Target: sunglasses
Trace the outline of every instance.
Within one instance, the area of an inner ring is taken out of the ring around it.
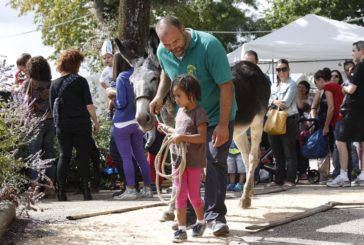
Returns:
[[[331,77],[338,78],[339,78],[339,75],[331,75]]]
[[[287,67],[284,67],[280,68],[276,68],[276,72],[287,72],[289,68]]]

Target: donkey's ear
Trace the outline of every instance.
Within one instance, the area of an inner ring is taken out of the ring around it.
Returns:
[[[131,49],[132,48],[127,48],[127,46],[122,43],[118,38],[115,38],[114,40],[119,51],[122,57],[128,62],[130,66],[135,67],[135,65],[138,61],[141,58],[135,54],[135,50]]]
[[[159,64],[156,53],[157,53],[157,49],[160,41],[154,28],[151,28],[149,32],[148,43],[148,45],[146,49],[149,57],[156,66],[157,67],[159,67]]]

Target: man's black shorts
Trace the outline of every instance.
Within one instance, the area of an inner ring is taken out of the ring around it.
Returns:
[[[341,128],[340,127],[339,132],[337,140],[345,142],[360,142],[364,141],[364,110],[359,108],[353,108],[349,111],[348,111],[344,118]]]

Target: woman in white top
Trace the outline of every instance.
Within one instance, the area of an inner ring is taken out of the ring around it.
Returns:
[[[287,112],[288,113],[286,134],[280,135],[268,135],[274,155],[276,159],[276,173],[274,182],[270,183],[269,186],[280,185],[285,185],[290,187],[295,185],[294,182],[296,177],[297,171],[296,139],[297,126],[298,112],[295,99],[296,98],[297,84],[290,78],[289,74],[290,70],[288,61],[284,59],[280,59],[277,64],[276,71],[278,75],[278,82],[272,84],[271,91],[270,103],[272,107],[277,107]]]

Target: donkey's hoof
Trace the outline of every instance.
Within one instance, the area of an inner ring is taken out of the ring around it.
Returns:
[[[164,211],[161,218],[160,219],[161,222],[169,221],[173,221],[175,219],[175,215],[173,211],[169,210],[165,211]]]
[[[246,198],[244,199],[240,199],[240,207],[244,209],[250,208],[251,206],[251,200],[250,198]]]

